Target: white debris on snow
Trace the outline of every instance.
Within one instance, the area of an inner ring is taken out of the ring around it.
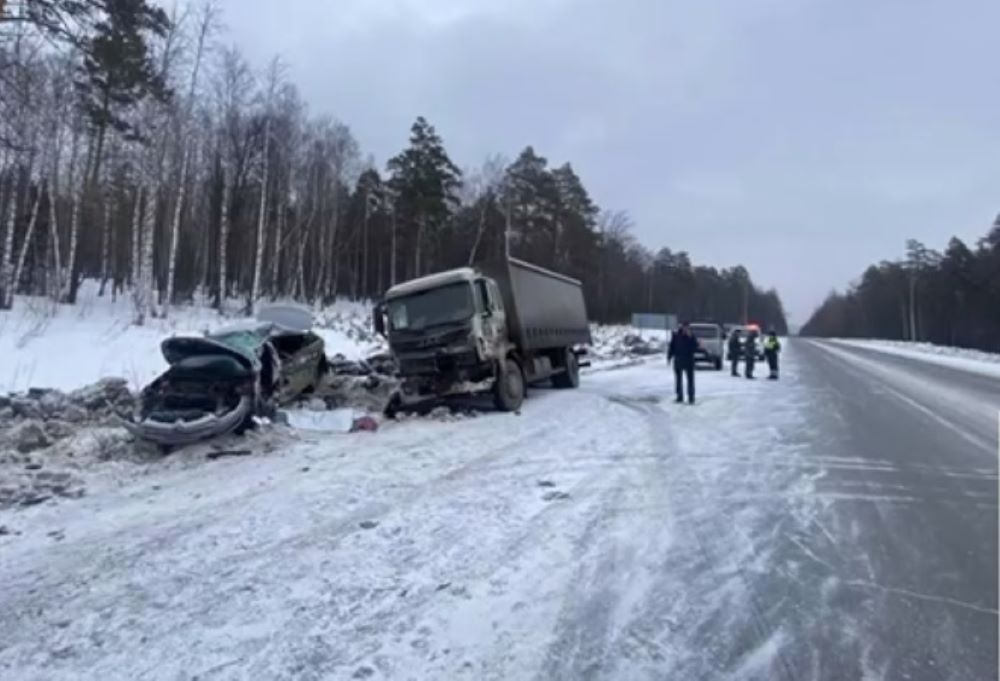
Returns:
[[[326,410],[324,405],[324,410],[310,409],[290,409],[284,411],[289,426],[306,431],[337,433],[348,433],[359,414],[355,409],[340,409]]]
[[[836,343],[870,349],[895,355],[924,361],[980,374],[1000,377],[1000,354],[962,348],[943,346],[926,343],[880,340],[834,339]]]

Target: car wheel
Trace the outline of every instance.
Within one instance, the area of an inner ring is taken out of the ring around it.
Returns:
[[[518,410],[523,402],[525,391],[525,382],[523,373],[517,362],[511,359],[506,359],[503,364],[494,384],[494,403],[498,410],[510,412]]]

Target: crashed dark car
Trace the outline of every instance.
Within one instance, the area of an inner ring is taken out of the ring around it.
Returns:
[[[256,322],[223,328],[200,337],[173,337],[162,341],[161,350],[169,368],[141,392],[134,414],[122,418],[124,426],[138,438],[166,446],[178,446],[246,429],[252,425],[254,417],[272,417],[277,407],[315,389],[327,370],[323,339],[311,331],[312,317],[308,310],[286,306],[276,306],[261,311]]]

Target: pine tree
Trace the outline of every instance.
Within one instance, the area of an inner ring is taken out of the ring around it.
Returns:
[[[453,213],[458,204],[457,191],[461,185],[461,171],[451,160],[445,150],[442,140],[433,127],[422,117],[418,117],[411,128],[409,147],[388,162],[387,167],[390,174],[389,184],[397,196],[395,210],[399,223],[408,225],[410,232],[409,245],[412,249],[413,259],[412,276],[419,276],[426,271],[427,252],[434,243],[438,232]]]

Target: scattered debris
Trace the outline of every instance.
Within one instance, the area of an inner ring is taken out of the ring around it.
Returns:
[[[548,492],[542,496],[542,501],[555,501],[566,500],[570,498],[570,494],[565,492],[557,491]]]
[[[29,453],[49,446],[51,441],[45,431],[43,421],[32,419],[16,423],[6,434],[5,438],[7,446],[12,446],[20,453]]]
[[[378,421],[371,416],[366,415],[354,419],[351,427],[350,432],[374,432],[378,430],[379,426]]]
[[[360,528],[368,530],[376,528],[379,524],[378,521],[370,520],[364,520],[359,523]]]
[[[227,457],[235,457],[248,456],[254,453],[249,449],[231,449],[227,450],[223,449],[220,449],[211,451],[206,454],[206,458],[212,460]]]
[[[453,584],[450,582],[445,582],[440,584],[436,587],[435,591],[439,592],[449,588]]]
[[[556,486],[555,482],[548,480],[540,480],[537,482],[537,486],[545,488],[551,488]]]

